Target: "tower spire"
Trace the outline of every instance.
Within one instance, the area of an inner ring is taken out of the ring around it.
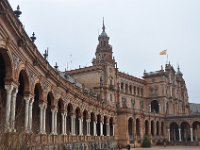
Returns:
[[[103,32],[105,32],[105,28],[104,21],[104,16],[103,18],[103,27],[102,28]]]

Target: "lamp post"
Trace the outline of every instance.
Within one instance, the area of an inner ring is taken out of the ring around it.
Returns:
[[[152,143],[151,139],[152,141],[151,136],[151,124],[150,117],[151,109],[151,105],[149,103],[149,122],[148,129],[149,127],[148,132],[150,133],[148,133],[151,143]]]
[[[136,130],[135,127],[136,129],[135,121],[136,123],[135,118],[135,101],[136,100],[132,101],[133,113],[133,119],[134,117],[133,124],[133,137],[134,147],[135,149],[135,139],[136,135],[135,137]]]

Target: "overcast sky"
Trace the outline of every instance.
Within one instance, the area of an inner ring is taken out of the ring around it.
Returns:
[[[36,44],[41,53],[49,46],[49,63],[54,66],[55,62],[57,62],[61,71],[65,68],[72,69],[91,65],[91,59],[95,56],[95,52],[98,41],[98,35],[102,30],[102,18],[105,18],[106,31],[110,38],[110,43],[113,47],[113,54],[117,62],[120,70],[138,77],[142,77],[145,68],[147,72],[159,70],[161,66],[166,64],[166,57],[158,55],[162,49],[167,49],[170,61],[176,70],[179,64],[188,88],[189,98],[190,102],[200,103],[200,41],[200,0],[10,0],[11,5],[14,10],[19,3],[22,13],[20,19],[24,25],[26,30],[29,35],[34,31],[37,37]]]

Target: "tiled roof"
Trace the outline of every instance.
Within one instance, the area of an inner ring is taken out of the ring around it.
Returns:
[[[191,103],[189,104],[190,108],[190,109],[192,112],[193,113],[197,114],[196,113],[200,114],[200,104]]]

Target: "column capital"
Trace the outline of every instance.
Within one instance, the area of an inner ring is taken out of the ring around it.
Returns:
[[[29,99],[27,98],[28,99],[24,98],[25,103],[28,104],[29,103]]]
[[[91,120],[92,119],[88,118],[87,117],[86,122],[91,122]]]
[[[5,88],[7,92],[11,92],[13,90],[14,86],[12,84],[11,84],[4,85]]]
[[[30,101],[30,102],[31,107],[34,101],[34,98],[32,97]]]
[[[73,118],[76,118],[76,116],[73,112],[70,116]]]
[[[43,102],[38,104],[40,105],[39,106],[42,110],[42,108],[46,108],[47,106],[47,104]]]
[[[24,95],[24,99],[25,98],[31,99],[35,97],[31,94],[29,93],[28,93]]]
[[[54,113],[56,112],[56,109],[55,108],[51,108],[51,112]]]

